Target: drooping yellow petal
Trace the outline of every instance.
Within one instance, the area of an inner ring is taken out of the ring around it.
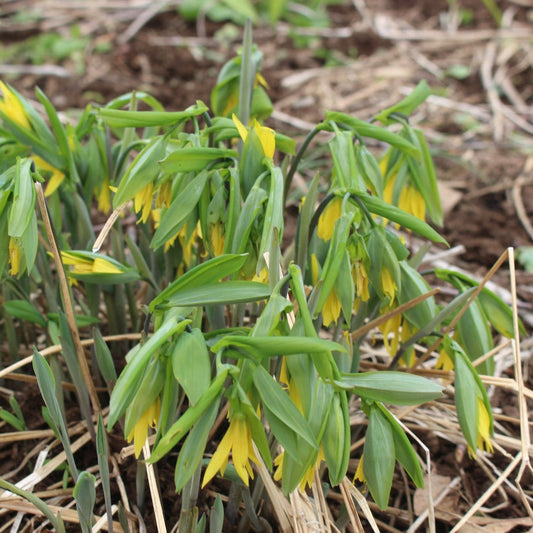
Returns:
[[[248,433],[249,431],[245,419],[238,416],[234,422],[236,426],[232,451],[232,460],[237,473],[242,480],[248,485],[248,473],[245,466],[248,462],[249,458],[248,437]]]
[[[247,138],[248,134],[248,132],[247,128],[246,128],[235,114],[232,114],[232,119],[236,126],[239,134],[243,142],[245,142]]]
[[[223,254],[225,242],[225,237],[223,234],[223,225],[221,222],[217,222],[214,224],[210,224],[209,233],[210,231],[210,240],[211,248],[215,257],[217,257]]]
[[[391,304],[394,299],[395,295],[397,288],[398,288],[390,270],[384,266],[381,271],[381,278],[382,290],[385,295],[389,300]]]
[[[20,267],[21,250],[19,246],[14,238],[10,237],[8,246],[9,250],[10,267],[9,274],[13,276],[17,275],[19,273]]]
[[[49,163],[40,157],[32,154],[32,158],[35,164],[38,169],[43,171],[50,172],[51,176],[46,186],[45,192],[45,196],[49,197],[52,193],[53,194],[64,180],[66,175],[60,170],[53,166]]]
[[[218,471],[224,474],[228,461],[229,454],[232,448],[236,425],[231,423],[227,431],[212,457],[208,465],[204,474],[204,478],[202,484],[202,488],[211,480]]]
[[[275,132],[273,129],[260,125],[258,121],[254,119],[252,126],[253,130],[258,136],[262,146],[265,157],[272,159],[275,152]],[[233,114],[232,118],[243,142],[246,142],[248,135],[248,130],[235,114]]]
[[[386,348],[389,354],[393,356],[397,353],[399,344],[399,331],[402,319],[401,314],[397,314],[379,326],[379,328],[383,334],[383,341]]]
[[[273,129],[263,126],[261,126],[257,120],[254,120],[253,125],[253,129],[257,134],[260,140],[264,153],[265,157],[272,159],[274,155],[275,151],[275,132]]]
[[[479,449],[483,450],[484,449],[489,452],[493,453],[493,446],[490,439],[490,418],[485,404],[481,398],[477,396],[478,412],[478,419],[477,423],[478,435],[478,440],[477,444]]]
[[[0,87],[3,97],[0,101],[0,110],[8,116],[12,120],[20,126],[26,129],[31,129],[30,122],[22,104],[12,90],[4,83],[0,81]]]
[[[155,203],[156,208],[167,207],[171,204],[172,190],[172,181],[168,180],[160,186],[157,192]]]
[[[326,300],[322,309],[323,322],[325,327],[328,327],[331,323],[335,322],[336,323],[340,315],[341,309],[341,304],[334,289],[332,289]]]
[[[110,178],[106,177],[101,185],[99,191],[95,188],[95,192],[97,203],[97,209],[102,213],[106,214],[110,212],[111,208],[111,190],[109,186],[109,179]]]
[[[145,223],[148,219],[149,216],[152,209],[153,191],[153,183],[151,182],[145,186],[135,195],[134,200],[134,208],[137,213],[142,210],[141,218],[140,218],[139,222]]]
[[[358,261],[353,265],[354,277],[354,282],[356,290],[356,296],[362,301],[366,301],[370,298],[369,289],[369,278],[365,267],[362,261]]]
[[[426,207],[424,198],[418,189],[413,184],[409,184],[403,189],[398,202],[398,207],[422,220],[425,220]]]
[[[61,252],[62,261],[64,265],[69,265],[73,266],[72,272],[78,274],[85,274],[92,273],[93,266],[93,262],[91,259],[77,256],[68,252]]]
[[[312,253],[311,256],[311,275],[312,283],[316,285],[318,278],[320,274],[320,269],[318,261],[316,254]]]
[[[157,427],[161,408],[161,398],[158,396],[155,401],[151,404],[141,416],[130,433],[127,437],[127,441],[130,442],[133,438],[134,444],[135,457],[138,458],[146,441],[148,434],[148,427]]]
[[[110,262],[102,258],[95,258],[92,268],[92,273],[113,274],[121,274],[122,270]]]
[[[445,371],[450,371],[454,369],[454,365],[453,361],[449,355],[446,350],[442,349],[439,354],[439,356],[435,365],[435,369],[441,369]]]
[[[366,483],[366,479],[364,475],[363,466],[363,460],[364,454],[362,454],[359,461],[354,477],[354,481],[357,480],[363,483]]]
[[[330,201],[321,214],[318,221],[317,230],[317,236],[325,241],[329,241],[332,237],[336,221],[340,218],[342,211],[342,198],[336,197]]]

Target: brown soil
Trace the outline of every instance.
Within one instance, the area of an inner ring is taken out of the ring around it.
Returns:
[[[426,79],[441,99],[430,100],[412,119],[428,135],[441,182],[446,185],[444,202],[448,210],[443,233],[452,247],[463,245],[466,251],[449,260],[476,276],[483,276],[506,248],[532,244],[523,220],[533,214],[531,152],[533,90],[531,63],[527,69],[523,63],[532,52],[529,42],[518,38],[515,52],[503,42],[487,38],[453,42],[453,2],[428,0],[414,3],[396,0],[358,1],[329,9],[331,25],[303,43],[292,38],[285,22],[274,28],[265,26],[254,29],[254,40],[264,54],[263,70],[276,111],[269,122],[276,128],[303,138],[305,124],[322,121],[324,109],[336,109],[368,120],[376,111],[397,101],[421,79]],[[180,110],[200,99],[207,103],[221,64],[234,55],[240,43],[241,30],[235,26],[202,20],[198,25],[181,20],[174,8],[155,15],[125,43],[123,37],[134,17],[122,22],[117,11],[91,12],[81,9],[65,14],[78,22],[81,33],[91,36],[85,52],[84,73],[76,75],[71,59],[62,64],[71,74],[66,78],[33,74],[19,75],[9,81],[30,98],[35,85],[39,85],[59,109],[81,108],[90,103],[102,103],[129,91],[144,90],[158,98],[168,110]],[[484,472],[465,457],[458,462],[458,447],[446,439],[421,433],[422,440],[435,441],[430,449],[437,474],[455,477],[459,468],[463,489],[457,508],[467,509],[490,484]],[[1,44],[12,44],[53,26],[53,11],[34,24],[17,22],[6,9],[6,25]],[[158,464],[166,513],[169,523],[176,523],[180,502],[173,489],[174,457]],[[496,29],[494,20],[479,0],[462,0],[456,5],[471,12],[472,21],[460,30],[465,33]],[[510,82],[520,97],[513,100],[513,92],[500,89],[499,102],[520,118],[519,122],[499,113],[491,103],[483,70]],[[532,10],[525,1],[502,0],[497,3],[512,21],[514,29],[530,28]],[[14,470],[24,451],[21,445],[0,449],[1,475]],[[526,317],[531,310],[533,275],[520,271],[518,291]],[[517,417],[516,396],[499,391],[494,397],[496,409],[511,417]],[[526,516],[523,508],[515,494],[506,508],[490,515],[496,520]],[[26,397],[20,387],[18,396],[25,410],[41,404],[34,392]],[[378,513],[392,531],[404,531],[407,526],[401,515],[396,521]],[[127,467],[128,489],[134,502],[135,465],[131,459]],[[215,485],[210,493],[203,492],[199,512],[207,512],[213,501]],[[457,64],[471,69],[464,79],[453,78],[449,73]],[[518,524],[488,531],[527,531],[531,525]],[[448,515],[440,515],[439,531],[449,531],[451,520]],[[508,289],[510,279],[505,272],[494,277],[497,283]],[[117,452],[124,444],[113,437],[112,446]],[[109,52],[97,52],[98,45],[109,43]],[[490,45],[501,55],[491,62]],[[156,530],[147,511],[148,530]],[[40,417],[32,420],[36,427],[42,427]],[[520,219],[520,199],[525,207]],[[453,192],[457,200],[448,205]],[[516,424],[509,429],[516,434]]]

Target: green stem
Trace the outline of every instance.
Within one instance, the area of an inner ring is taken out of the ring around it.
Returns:
[[[309,132],[304,141],[300,147],[296,155],[292,161],[289,170],[285,179],[284,196],[284,204],[286,201],[287,197],[294,175],[303,156],[313,138],[322,130],[317,126],[310,132]]]

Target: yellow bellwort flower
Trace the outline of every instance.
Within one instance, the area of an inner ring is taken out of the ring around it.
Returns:
[[[250,460],[258,465],[261,464],[254,451],[252,437],[250,427],[245,417],[242,413],[234,412],[230,419],[230,424],[227,431],[212,457],[206,469],[202,484],[202,488],[213,478],[219,470],[223,476],[228,463],[230,452],[233,464],[237,473],[243,482],[248,486],[250,476],[253,480],[253,472]]]
[[[336,221],[340,218],[342,211],[342,198],[335,197],[327,205],[319,217],[317,228],[317,236],[325,241],[329,241],[332,237]]]
[[[335,291],[335,288],[332,288],[323,306],[321,311],[323,319],[323,323],[325,327],[329,327],[330,324],[334,322],[336,323],[341,313],[341,303]],[[319,265],[315,254],[311,254],[311,269],[313,284],[316,285],[318,281],[319,273]]]
[[[311,488],[313,483],[315,468],[319,467],[322,461],[325,461],[325,455],[322,446],[320,446],[317,456],[316,461],[309,466],[299,484],[299,489],[304,493],[307,487]],[[282,473],[283,463],[285,455],[285,451],[282,451],[274,460],[274,465],[276,468],[274,472],[273,478],[276,482],[282,479]]]
[[[14,92],[4,83],[0,81],[0,88],[3,97],[0,100],[0,110],[12,120],[23,128],[30,130],[31,127],[28,116],[22,104]]]
[[[93,273],[102,274],[122,274],[122,271],[110,262],[103,258],[98,257],[93,259],[82,257],[66,252],[61,252],[62,261],[64,265],[72,266],[71,273],[76,274],[89,274]]]
[[[52,173],[49,180],[47,183],[45,191],[45,196],[48,197],[54,193],[65,179],[65,174],[60,170],[50,164],[39,156],[33,155],[32,154],[32,158],[35,164],[38,169],[44,171]]]
[[[426,210],[426,206],[424,198],[418,188],[410,181],[408,181],[401,192],[397,204],[399,208],[413,215],[422,220],[425,220]],[[383,200],[389,204],[393,204],[394,189],[396,181],[396,175],[393,175],[388,179],[383,192]]]
[[[477,428],[478,432],[477,441],[477,445],[479,449],[492,453],[493,451],[493,446],[490,439],[490,418],[486,406],[481,397],[477,396]]]
[[[354,483],[356,479],[362,483],[366,484],[366,479],[364,475],[363,466],[363,460],[364,454],[362,454],[359,461],[354,477],[353,481]]]
[[[210,238],[210,243],[212,251],[214,256],[217,257],[223,254],[225,242],[225,237],[223,233],[224,226],[223,226],[222,222],[218,221],[214,224],[210,224],[209,232]]]
[[[363,261],[356,261],[352,266],[352,275],[356,291],[356,295],[359,300],[365,302],[370,298],[369,289],[369,279],[368,274],[364,265]]]
[[[389,304],[392,304],[397,290],[398,288],[390,270],[385,266],[383,266],[381,272],[381,279],[382,291],[385,296],[389,299]]]
[[[135,195],[134,200],[134,209],[136,213],[142,212],[139,222],[145,223],[147,221],[150,214],[152,210],[153,190],[153,183],[151,182],[145,186]]]
[[[178,232],[177,236],[179,240],[182,249],[183,257],[185,264],[189,267],[191,263],[192,255],[193,248],[197,241],[200,236],[200,222],[199,220],[193,231],[189,237],[187,237],[187,224]],[[165,251],[169,248],[171,244],[169,240],[165,245]]]
[[[21,248],[13,237],[10,237],[9,242],[9,251],[10,267],[9,274],[13,276],[17,275],[20,270]]]
[[[100,188],[94,190],[97,202],[97,208],[99,212],[106,214],[110,212],[112,207],[111,198],[111,190],[108,176],[106,176]]]
[[[445,349],[440,349],[439,356],[435,365],[435,369],[441,369],[445,371],[450,371],[454,369],[454,362]]]
[[[275,151],[275,132],[273,129],[260,125],[258,121],[254,119],[251,127],[257,135],[261,143],[265,157],[272,159]],[[242,123],[234,113],[232,117],[241,138],[245,142],[248,135],[248,130]]]
[[[136,458],[138,458],[146,441],[149,427],[156,428],[159,419],[161,407],[161,401],[158,396],[156,399],[141,416],[130,433],[127,438],[128,442],[134,441],[134,449]]]
[[[383,335],[383,342],[388,353],[393,356],[397,353],[399,345],[400,335],[400,330],[402,319],[401,314],[397,314],[385,322],[380,325],[379,328]]]

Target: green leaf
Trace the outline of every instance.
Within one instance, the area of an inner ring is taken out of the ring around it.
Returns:
[[[30,492],[21,489],[15,485],[8,482],[0,478],[0,488],[23,498],[36,507],[50,522],[57,533],[65,533],[65,526],[59,512],[57,516],[54,514],[45,502]]]
[[[32,160],[27,158],[22,160],[17,159],[15,181],[11,208],[9,213],[8,230],[8,236],[15,238],[21,238],[29,224],[34,213],[36,196],[33,179],[31,173]]]
[[[237,271],[242,267],[246,260],[247,254],[242,254],[238,255],[234,254],[224,254],[224,255],[213,258],[193,268],[166,287],[149,305],[149,310],[153,313],[157,306],[164,303],[172,297],[182,291],[189,290],[209,284],[213,284]]]
[[[129,111],[106,108],[103,108],[98,111],[98,115],[111,127],[131,127],[138,128],[153,126],[160,127],[178,124],[183,121],[208,111],[208,107],[202,101],[197,101],[195,105],[189,107],[183,111],[177,112],[153,111]]]
[[[401,287],[397,296],[399,305],[407,303],[423,294],[425,294],[430,291],[430,287],[421,275],[405,261],[400,261],[401,281]],[[429,323],[437,314],[437,308],[434,297],[426,299],[404,313],[405,316],[418,330]]]
[[[128,363],[120,375],[116,383],[110,399],[110,411],[108,423],[108,430],[110,430],[132,401],[136,393],[144,373],[149,360],[154,353],[174,335],[179,335],[191,321],[189,320],[178,322],[176,318],[172,318],[165,321],[157,331],[142,345],[136,351],[135,356],[128,361]]]
[[[253,378],[254,384],[261,398],[270,425],[274,434],[286,451],[298,461],[298,449],[296,445],[296,436],[303,438],[312,448],[318,449],[318,445],[309,425],[300,412],[286,393],[281,387],[268,373],[262,366],[257,366],[253,372]]]
[[[343,408],[342,401],[342,396],[346,394],[341,392],[335,394],[332,399],[332,403],[330,408],[324,433],[321,441],[328,468],[329,478],[332,485],[336,485],[340,483],[346,474],[347,463],[349,459],[349,451],[351,440],[348,411]]]
[[[219,283],[212,283],[193,288],[180,291],[169,298],[167,305],[172,306],[195,306],[238,303],[242,303],[258,301],[267,299],[270,295],[270,288],[268,284],[257,282],[236,280],[238,281],[223,281]]]
[[[380,126],[372,124],[352,116],[339,112],[325,111],[326,121],[320,124],[317,128],[328,131],[333,131],[328,121],[333,121],[339,124],[343,124],[353,130],[362,137],[370,137],[382,141],[398,148],[406,153],[414,155],[418,153],[417,147],[399,135],[391,132]]]
[[[387,509],[391,489],[395,465],[395,447],[392,428],[388,420],[381,411],[378,406],[371,404],[369,408],[369,424],[365,440],[363,460],[363,473],[370,491],[374,499],[381,510]]]
[[[391,426],[395,449],[396,459],[405,469],[417,487],[422,488],[424,485],[423,475],[417,455],[403,429],[393,415],[381,404],[376,404],[388,420]]]
[[[162,358],[156,356],[149,362],[139,385],[137,386],[133,397],[127,406],[124,425],[124,434],[127,439],[133,431],[136,424],[142,416],[156,400],[160,394],[165,381],[165,375],[166,365]]]
[[[179,193],[166,210],[162,214],[160,223],[152,238],[151,247],[155,250],[175,236],[185,223],[189,215],[195,208],[203,191],[210,173],[204,170],[194,177],[183,190]]]
[[[214,424],[217,414],[219,405],[219,401],[215,401],[211,405],[202,415],[192,428],[182,446],[176,463],[175,472],[175,490],[179,493],[190,479],[196,471],[203,457],[209,434]]]
[[[155,463],[170,451],[186,434],[189,430],[200,418],[207,409],[214,403],[218,403],[223,390],[224,382],[228,374],[228,370],[224,369],[213,381],[207,390],[194,406],[189,407],[170,428],[156,445],[152,452],[149,462]]]
[[[391,205],[375,196],[372,196],[364,192],[350,191],[360,198],[370,212],[397,223],[402,226],[413,231],[418,234],[433,241],[448,244],[444,238],[430,226],[425,222],[395,206]]]
[[[411,93],[400,102],[382,111],[374,117],[385,125],[389,125],[395,122],[395,120],[389,118],[391,113],[398,113],[407,116],[409,115],[431,95],[431,90],[424,79],[422,80]]]
[[[26,426],[23,420],[20,420],[19,418],[8,411],[1,407],[0,408],[0,418],[10,425],[16,430],[21,432],[26,430]]]
[[[487,318],[499,333],[509,338],[514,338],[514,330],[513,315],[511,307],[492,291],[486,287],[483,287],[477,298]],[[449,282],[456,287],[458,282],[453,280],[459,280],[470,287],[477,287],[479,283],[462,273],[449,270],[436,268],[434,271],[436,276],[441,279]],[[527,335],[523,322],[519,318],[519,333],[524,336]]]
[[[46,327],[46,321],[33,304],[25,300],[12,300],[3,302],[3,306],[10,315],[21,320],[37,324],[42,327]]]
[[[79,476],[73,491],[73,495],[76,501],[76,505],[81,527],[83,533],[90,533],[94,522],[93,511],[96,498],[96,491],[95,487],[96,479],[94,475],[88,472],[82,471]]]
[[[184,331],[178,339],[171,355],[174,376],[187,395],[192,406],[196,404],[200,397],[205,393],[209,386],[211,381],[211,364],[207,347],[204,337],[200,329],[194,328],[191,333]],[[194,363],[191,365],[191,355],[194,355]]]
[[[172,152],[161,161],[159,163],[163,171],[168,173],[179,172],[189,172],[193,171],[198,172],[205,169],[210,162],[232,158],[236,159],[239,153],[234,150],[208,147],[186,147],[180,148]]]
[[[425,378],[404,372],[384,371],[353,374],[342,374],[340,380],[335,380],[335,385],[341,389],[351,391],[366,400],[377,401],[399,405],[415,405],[434,400],[442,395],[443,387]]]
[[[135,158],[120,181],[119,185],[113,200],[113,206],[115,209],[127,201],[131,199],[147,185],[155,180],[161,170],[158,164],[165,154],[167,139],[162,136],[157,137],[153,137],[144,147]]]
[[[321,338],[274,336],[250,336],[226,335],[212,347],[212,352],[217,352],[224,348],[232,346],[242,348],[249,351],[258,358],[277,356],[284,355],[289,356],[294,354],[309,353],[319,353],[328,350],[346,351],[343,346],[335,342]]]

